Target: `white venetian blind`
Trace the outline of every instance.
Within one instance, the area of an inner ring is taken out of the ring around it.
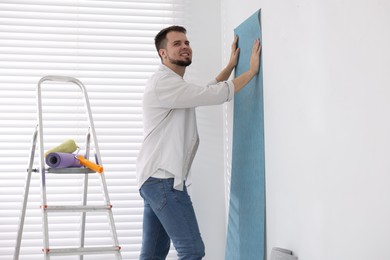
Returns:
[[[82,81],[88,91],[106,178],[122,252],[123,259],[137,259],[141,244],[143,203],[139,195],[135,180],[135,161],[142,139],[142,118],[141,101],[144,83],[160,62],[154,47],[153,38],[161,28],[174,24],[187,25],[188,0],[108,0],[104,1],[96,0],[0,0],[0,199],[0,259],[12,259],[16,241],[17,229],[33,132],[36,125],[36,87],[40,78],[47,75],[72,76]],[[44,113],[44,140],[45,150],[53,147],[67,139],[73,139],[84,148],[87,121],[81,95],[75,84],[45,84],[43,85]],[[43,259],[40,205],[40,186],[38,174],[33,174],[30,191],[20,259],[32,260]],[[62,174],[47,176],[47,194],[49,203],[67,205],[81,203],[82,195],[83,176]],[[80,213],[49,213],[50,246],[77,246],[80,233]],[[112,245],[106,214],[87,214],[87,224],[86,245]],[[99,180],[96,175],[90,175],[88,204],[98,204],[103,202]],[[114,259],[113,255],[84,256],[84,259]],[[55,259],[79,259],[74,256],[52,258]],[[38,167],[38,150],[34,166]],[[169,259],[175,259],[172,251]]]

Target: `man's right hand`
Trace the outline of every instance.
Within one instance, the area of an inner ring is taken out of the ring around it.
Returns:
[[[258,73],[260,64],[260,58],[261,48],[261,44],[259,39],[256,39],[253,45],[252,52],[250,59],[250,68],[249,70],[254,77],[257,73]]]

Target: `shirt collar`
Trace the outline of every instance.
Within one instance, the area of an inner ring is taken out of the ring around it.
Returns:
[[[160,70],[168,73],[172,73],[177,76],[181,78],[184,78],[182,77],[167,66],[163,64],[160,64],[159,69]]]

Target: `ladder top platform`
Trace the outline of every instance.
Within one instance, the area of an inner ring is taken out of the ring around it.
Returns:
[[[67,168],[47,168],[46,172],[48,173],[61,174],[84,174],[95,173],[97,172],[88,168],[80,167],[69,167]]]

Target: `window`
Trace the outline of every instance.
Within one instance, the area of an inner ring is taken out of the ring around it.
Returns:
[[[36,125],[36,103],[35,94],[37,83],[43,76],[50,75],[72,76],[82,81],[88,91],[107,182],[123,259],[137,259],[141,241],[143,205],[138,193],[135,178],[135,161],[142,139],[142,120],[141,101],[144,83],[160,62],[154,47],[153,38],[160,29],[171,24],[187,25],[188,19],[184,15],[190,1],[182,0],[145,0],[141,1],[107,0],[65,0],[61,1],[41,0],[3,0],[0,4],[0,109],[0,259],[11,259],[14,251],[18,223],[33,132]],[[43,88],[46,112],[44,119],[44,140],[45,150],[55,146],[66,139],[75,139],[78,144],[84,144],[86,121],[80,94],[72,87],[61,83]],[[30,191],[20,259],[43,259],[40,205],[39,174],[33,174]],[[54,203],[71,204],[79,203],[82,198],[83,176],[58,175],[47,177],[47,198]],[[49,216],[50,246],[76,246],[78,241],[80,225],[80,216],[74,213],[60,214]],[[86,245],[98,245],[111,244],[106,215],[87,213],[87,232]],[[100,183],[96,176],[90,176],[88,204],[102,202]],[[84,259],[108,259],[109,255],[96,256],[85,256]],[[55,259],[78,259],[74,255]],[[37,159],[33,165],[38,165]]]

